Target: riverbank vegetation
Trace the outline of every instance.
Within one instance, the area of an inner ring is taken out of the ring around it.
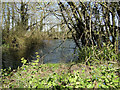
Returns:
[[[42,40],[43,40],[43,37],[39,35],[41,34],[39,32],[35,32],[33,33],[35,34],[31,35],[30,36],[31,32],[19,31],[15,31],[13,32],[11,31],[8,38],[4,37],[3,40],[5,40],[4,44],[2,45],[2,49],[3,53],[2,51],[3,58],[2,56],[3,60],[3,65],[7,63],[10,64],[6,61],[8,60],[9,61],[13,59],[17,61],[15,62],[19,62],[17,63],[20,64],[20,59],[23,57],[28,58],[36,49],[44,47],[45,45]],[[14,68],[19,65],[16,65],[11,68]]]
[[[52,88],[56,89],[75,88],[112,88],[110,89],[116,88],[120,88],[119,85],[119,68],[117,60],[119,58],[113,53],[112,52],[113,56],[108,58],[112,60],[109,60],[108,62],[107,58],[103,60],[99,60],[95,58],[97,57],[87,58],[86,57],[87,61],[89,59],[88,64],[84,63],[85,62],[79,63],[72,63],[64,64],[66,63],[50,64],[52,63],[44,64],[40,64],[39,61],[40,61],[38,52],[36,52],[36,55],[37,59],[30,63],[27,63],[27,59],[26,61],[23,57],[20,61],[24,64],[23,65],[22,67],[19,67],[15,70],[11,72],[9,72],[10,68],[5,73],[5,68],[3,71],[3,78],[0,80],[3,81],[2,87],[5,88]],[[100,55],[111,56],[110,53],[103,52],[105,53],[103,54],[101,54],[102,51],[99,52]],[[105,58],[101,56],[100,56],[99,58]],[[91,63],[90,61],[95,61]],[[94,52],[97,53],[98,53],[98,51]],[[106,49],[104,49],[104,50],[108,50]],[[82,57],[85,58],[84,56]],[[80,60],[82,60],[81,58]],[[109,47],[108,49],[109,50]]]
[[[12,66],[6,69],[1,69],[2,73],[2,77],[0,77],[0,81],[2,82],[2,88],[55,88],[53,89],[74,88],[107,88],[116,89],[120,88],[119,78],[120,76],[120,66],[119,68],[120,58],[119,45],[120,29],[119,25],[120,21],[120,2],[74,2],[70,2],[64,1],[66,2],[58,1],[57,3],[49,2],[32,3],[26,2],[28,3],[22,2],[16,3],[11,3],[7,2],[2,4],[2,15],[1,19],[2,23],[2,43],[3,53],[2,51],[3,58],[3,62],[2,60],[3,65],[7,63],[5,63],[9,58],[11,61],[13,56],[17,63],[22,63],[18,65],[12,64]],[[75,52],[77,52],[77,56],[77,60],[71,60],[74,61],[67,64],[65,63],[50,64],[52,63],[45,64],[41,63],[43,59],[41,57],[37,51],[36,54],[36,60],[32,60],[31,63],[28,57],[31,53],[35,52],[36,49],[45,47],[43,40],[50,39],[67,39],[69,38],[73,39],[75,44]],[[13,69],[13,65],[15,65],[17,69]]]

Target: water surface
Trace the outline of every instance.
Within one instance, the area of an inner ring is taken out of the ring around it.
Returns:
[[[75,44],[73,40],[69,39],[65,41],[61,40],[44,40],[45,43],[49,45],[45,45],[47,46],[38,50],[38,51],[41,56],[45,55],[45,57],[43,59],[44,63],[54,63],[65,62],[69,62],[73,60],[74,60],[76,55],[74,53]]]

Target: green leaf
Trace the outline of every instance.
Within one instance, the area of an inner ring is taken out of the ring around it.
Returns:
[[[102,88],[108,88],[110,87],[102,84],[102,86],[101,84]]]
[[[39,54],[37,51],[35,54]]]
[[[91,83],[87,85],[87,88],[93,88],[93,84]]]
[[[38,84],[38,88],[44,88],[44,85],[40,84]]]
[[[21,60],[24,60],[24,57],[22,57]]]
[[[106,77],[104,76],[100,77],[103,79],[106,79]]]
[[[80,84],[80,82],[76,82],[76,84]]]
[[[106,78],[105,81],[108,82],[110,81]]]
[[[40,58],[40,56],[38,55],[35,57]]]

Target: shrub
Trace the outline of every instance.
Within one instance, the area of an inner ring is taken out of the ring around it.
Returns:
[[[99,63],[106,61],[118,61],[118,56],[115,52],[114,47],[113,49],[114,46],[110,44],[106,45],[105,42],[103,46],[100,50],[97,46],[88,47],[84,47],[80,50],[78,50],[79,61],[77,62],[84,62],[91,63],[91,64],[95,62],[95,63],[98,62],[96,63],[100,62]]]
[[[22,57],[26,58],[30,57],[31,54],[37,49],[44,46],[45,45],[43,41],[43,36],[42,38],[40,32],[37,31],[33,33],[32,31],[24,31],[20,30],[18,31],[10,31],[9,37],[8,38],[4,36],[3,38],[5,41],[6,42],[2,45],[3,49],[3,54],[2,52],[3,58],[3,64],[7,64],[8,65],[6,66],[4,65],[3,67],[7,68],[9,65],[10,67],[9,63],[6,62],[8,61],[12,61],[17,63],[13,63],[15,64],[14,65],[16,64],[16,66],[11,67],[13,68],[16,68],[19,64],[20,66],[20,60]],[[3,33],[5,33],[4,30]]]

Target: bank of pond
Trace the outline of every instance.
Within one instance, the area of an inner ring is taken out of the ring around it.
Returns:
[[[27,59],[23,56],[20,60],[21,65],[19,64],[14,70],[10,67],[6,69],[2,69],[2,77],[0,77],[0,82],[1,80],[2,84],[1,88],[46,88],[59,89],[88,88],[95,88],[93,89],[100,88],[107,88],[116,89],[120,88],[119,82],[120,72],[119,62],[120,56],[114,53],[114,49],[111,49],[112,45],[108,46],[104,46],[102,49],[98,50],[96,46],[92,48],[92,47],[87,48],[89,47],[83,48],[80,52],[78,51],[74,51],[75,45],[73,41],[71,40],[64,41],[60,40],[55,40],[49,41],[51,40],[46,40],[43,42],[48,44],[47,45],[45,44],[40,48],[36,50],[33,51],[32,56]]]

